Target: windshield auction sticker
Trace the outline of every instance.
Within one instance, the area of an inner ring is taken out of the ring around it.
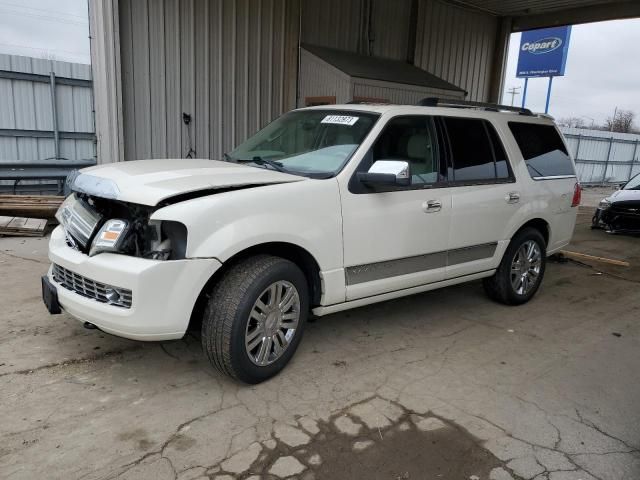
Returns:
[[[320,122],[326,124],[332,124],[345,125],[352,126],[358,121],[359,117],[350,116],[336,115],[328,115]]]

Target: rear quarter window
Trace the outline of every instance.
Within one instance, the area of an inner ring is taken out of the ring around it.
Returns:
[[[523,156],[530,174],[533,179],[563,176],[575,176],[575,170],[564,144],[558,132],[554,126],[517,122],[509,122],[509,127]]]

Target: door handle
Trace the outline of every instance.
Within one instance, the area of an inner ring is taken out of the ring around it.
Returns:
[[[432,213],[437,212],[441,210],[442,206],[441,202],[436,200],[430,200],[425,202],[424,202],[422,206],[424,212],[427,213]]]
[[[519,202],[520,198],[520,194],[517,192],[509,192],[505,197],[505,201],[510,204],[514,204]]]

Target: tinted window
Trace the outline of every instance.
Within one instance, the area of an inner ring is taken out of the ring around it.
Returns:
[[[526,162],[530,175],[534,178],[555,176],[576,175],[570,158],[559,134],[554,126],[514,122],[509,122],[509,127],[515,139]]]
[[[409,162],[412,176],[412,185],[432,183],[439,181],[439,164],[437,154],[436,143],[430,118],[418,116],[408,116],[406,117],[397,117],[389,121],[373,148],[373,162],[380,160],[401,160]]]
[[[450,180],[461,181],[492,180],[497,178],[492,146],[483,120],[461,118],[443,117],[449,139],[454,175],[450,176]]]

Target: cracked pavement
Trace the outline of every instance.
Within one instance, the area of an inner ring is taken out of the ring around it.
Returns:
[[[39,278],[47,269],[46,239],[0,239],[0,380],[2,423],[0,427],[0,477],[8,479],[55,478],[101,479],[294,478],[357,478],[436,478],[429,468],[438,467],[443,478],[566,480],[637,480],[640,476],[640,320],[639,276],[633,266],[640,253],[638,238],[614,237],[586,228],[587,214],[581,214],[573,249],[630,260],[633,268],[623,271],[550,261],[541,291],[530,304],[510,308],[490,302],[476,282],[329,316],[309,324],[302,343],[290,366],[276,378],[257,386],[239,385],[215,373],[201,353],[198,339],[190,335],[177,342],[139,343],[88,330],[67,315],[49,316],[41,302]]]

